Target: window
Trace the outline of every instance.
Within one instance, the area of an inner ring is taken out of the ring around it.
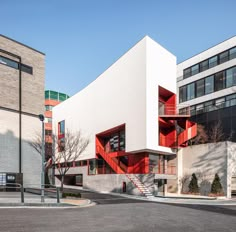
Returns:
[[[209,68],[211,68],[217,65],[218,63],[218,58],[219,57],[215,56],[209,59]]]
[[[214,76],[210,76],[206,78],[205,79],[205,94],[208,94],[213,92],[214,90]]]
[[[232,67],[234,68],[231,68],[227,70],[226,71],[226,88],[236,85],[236,67]]]
[[[199,73],[199,64],[192,66],[191,69],[191,75],[195,75],[195,74]]]
[[[192,69],[188,68],[184,70],[183,78],[185,78],[183,79],[187,78],[191,76],[191,70]]]
[[[195,83],[190,83],[192,84],[187,85],[187,100],[190,100],[195,98]]]
[[[200,63],[200,72],[207,70],[209,67],[208,60],[206,60]]]
[[[5,57],[1,56],[0,57],[0,64],[3,64],[16,69],[19,69],[19,65],[18,62],[15,61]]]
[[[45,130],[45,135],[50,136],[52,135],[52,130]]]
[[[184,87],[180,87],[179,90],[179,101],[180,103],[186,101],[187,99],[187,90],[186,86],[182,86]]]
[[[49,92],[49,90],[45,91],[45,99],[50,99]]]
[[[45,117],[45,123],[52,123],[52,118]]]
[[[93,159],[89,160],[88,170],[88,174],[91,175],[95,175],[96,173],[96,159]]]
[[[47,105],[45,105],[45,111],[51,111],[53,108],[53,106]]]
[[[230,49],[220,53],[210,58],[192,66],[183,70],[183,79],[187,78],[196,74],[200,72],[202,72],[210,68],[214,67],[219,64],[221,64],[229,60],[236,58],[236,47],[234,47]]]
[[[33,70],[32,67],[29,66],[24,64],[21,64],[21,69],[24,73],[25,72],[29,74],[33,74]]]
[[[232,106],[236,105],[236,94],[231,94],[233,95],[226,96],[226,107]]]
[[[226,51],[220,54],[219,55],[219,64],[224,63],[224,62],[228,61],[229,57],[229,53],[230,52]]]
[[[64,135],[65,133],[65,121],[64,120],[60,122],[59,123],[58,128],[59,126],[58,130],[58,134],[60,135]]]
[[[196,106],[196,114],[199,114],[204,112],[204,105],[203,104],[199,104],[197,105]]]
[[[190,106],[190,115],[195,115],[196,113],[196,111],[195,106]]]
[[[196,97],[199,97],[204,95],[204,79],[202,79],[196,82]]]
[[[5,57],[1,56],[0,57],[0,64],[3,64],[12,68],[19,69],[21,69],[21,71],[31,74],[33,74],[33,68],[30,66],[23,64],[22,63],[20,67],[19,64],[19,62],[15,61]]]
[[[225,98],[220,98],[215,100],[215,105],[217,109],[222,108],[226,107],[225,106]]]
[[[220,72],[216,74],[215,75],[215,91],[217,91],[221,90],[225,88],[225,78],[224,71]]]
[[[59,138],[59,142],[58,146],[59,144],[58,151],[61,152],[65,150],[65,138],[63,137],[61,138]]]
[[[58,92],[52,91],[50,91],[50,99],[54,100],[58,100]]]
[[[205,112],[209,112],[215,110],[216,108],[215,109],[215,104],[213,100],[211,101],[205,102],[204,105],[204,110]]]
[[[67,99],[67,95],[65,94],[59,93],[59,101],[65,101]]]
[[[119,147],[120,151],[124,151],[125,149],[125,131],[123,130],[124,131],[120,131],[120,137],[119,141],[120,139],[120,145],[119,143],[120,149]]]
[[[229,59],[231,59],[236,58],[236,47],[232,48],[229,50]]]
[[[81,162],[81,166],[87,166],[87,160],[82,160]]]

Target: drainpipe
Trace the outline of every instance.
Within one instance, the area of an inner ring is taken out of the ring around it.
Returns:
[[[22,171],[22,79],[21,62],[21,57],[19,57],[19,172],[21,175]]]

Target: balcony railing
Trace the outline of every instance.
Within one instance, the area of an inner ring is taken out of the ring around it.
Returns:
[[[180,115],[185,116],[190,116],[190,106],[188,105],[182,106],[184,105],[178,106],[180,105],[166,105],[168,104],[164,105],[160,107],[159,108],[159,116],[182,116]],[[181,110],[180,108],[181,106]]]

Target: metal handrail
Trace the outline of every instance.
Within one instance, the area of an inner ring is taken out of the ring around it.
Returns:
[[[4,185],[0,185],[0,188],[4,188],[7,189],[5,188],[10,189],[20,189],[21,195],[21,203],[24,203],[24,190],[23,185],[22,185],[18,183],[7,183]],[[7,186],[8,184],[13,185],[15,185],[15,187],[9,186]]]
[[[3,185],[0,185],[0,189],[20,189],[21,195],[21,203],[24,203],[24,186],[19,183],[7,183]],[[60,203],[60,187],[58,187],[54,185],[49,184],[45,184],[42,186],[52,186],[52,188],[43,188],[45,192],[50,192],[50,190],[56,190],[56,193],[57,203]],[[42,191],[42,187],[38,188],[36,189],[39,189],[41,191]],[[6,186],[8,185],[16,185],[14,186]],[[39,185],[34,185],[37,186]],[[33,186],[32,184],[31,186]]]

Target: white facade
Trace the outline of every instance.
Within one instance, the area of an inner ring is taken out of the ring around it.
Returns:
[[[177,93],[179,96],[179,88],[186,85],[194,82],[203,78],[210,76],[223,70],[225,70],[232,67],[236,65],[236,59],[232,59],[228,61],[211,68],[199,73],[189,77],[185,79],[183,79],[183,70],[201,62],[212,57],[225,51],[236,46],[236,36],[235,36],[231,38],[198,54],[182,62],[177,65]],[[236,86],[231,86],[233,87],[226,88],[219,91],[215,92],[199,97],[180,103],[180,106],[189,105],[194,105],[214,99],[229,95],[236,92]]]
[[[78,93],[59,105],[53,108],[53,129],[57,128],[58,122],[65,120],[65,128],[74,131],[80,130],[86,136],[90,138],[90,144],[80,159],[87,159],[95,157],[95,135],[99,133],[123,124],[125,124],[126,130],[126,152],[137,152],[142,151],[163,152],[172,153],[171,149],[158,146],[158,133],[158,87],[159,85],[173,92],[176,92],[176,57],[147,36],[133,47],[88,86]]]

